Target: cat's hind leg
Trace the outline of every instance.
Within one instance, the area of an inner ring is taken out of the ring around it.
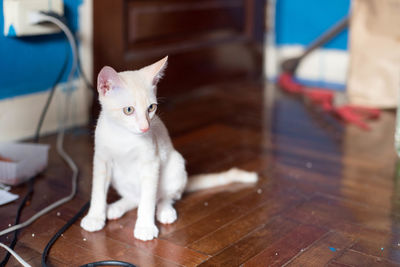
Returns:
[[[171,199],[161,199],[157,205],[157,212],[156,216],[158,221],[164,224],[170,224],[177,220],[177,215],[176,211],[173,206],[173,200]]]
[[[185,188],[187,181],[187,175],[185,167],[185,163],[183,157],[176,151],[172,151],[170,155],[169,159],[167,163],[164,167],[162,172],[160,190],[160,199],[157,205],[157,212],[156,216],[158,221],[164,224],[169,224],[174,222],[177,218],[177,213],[173,206],[174,201],[180,199],[183,192]]]
[[[111,220],[118,219],[123,216],[126,212],[135,208],[138,206],[138,201],[133,199],[122,197],[122,198],[115,202],[107,206],[107,219]]]

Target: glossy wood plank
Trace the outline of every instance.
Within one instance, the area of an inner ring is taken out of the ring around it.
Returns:
[[[350,232],[358,239],[355,243],[350,249],[369,255],[390,260],[396,262],[400,264],[400,235],[397,233],[384,232],[365,228],[359,228],[359,230]]]
[[[376,209],[372,210],[365,206],[356,202],[344,201],[340,199],[332,198],[328,198],[325,196],[319,195],[288,213],[287,216],[291,218],[296,219],[304,223],[308,223],[316,225],[319,225],[333,229],[341,228],[346,229],[343,225],[355,225],[374,230],[385,232],[399,232],[399,225],[395,221],[394,223],[388,219],[391,215],[389,211]]]
[[[233,205],[229,205],[217,210],[208,216],[192,224],[171,233],[165,236],[162,236],[162,238],[182,246],[186,246],[191,243],[201,238],[209,233],[214,231],[220,227],[224,225],[237,218],[237,216],[244,211],[238,208]]]
[[[363,266],[367,267],[378,266],[385,266],[390,267],[399,266],[398,262],[397,264],[388,260],[387,260],[372,256],[363,254],[355,251],[350,250],[346,250],[341,256],[334,260],[335,263],[344,264],[348,266]]]
[[[287,220],[280,217],[276,217],[266,224],[261,225],[238,242],[227,248],[213,257],[209,260],[201,264],[200,266],[237,266],[243,263],[247,260],[261,252],[268,245],[278,240],[284,235],[290,232],[296,225],[293,221]],[[234,257],[231,255],[237,255]]]
[[[352,266],[340,263],[335,262],[331,262],[329,263],[325,266],[332,267],[350,267]]]
[[[254,210],[239,217],[235,220],[227,224],[213,232],[206,235],[202,238],[192,243],[190,247],[198,251],[211,255],[217,254],[218,252],[222,251],[227,247],[239,241],[253,230],[263,226],[264,224],[273,219],[275,215],[281,212],[291,206],[296,205],[301,198],[291,194],[280,198],[275,198]]]
[[[309,247],[299,251],[299,255],[292,260],[284,266],[323,266],[341,255],[345,249],[347,249],[355,241],[350,238],[344,235],[333,232],[330,232],[321,239],[316,242]]]
[[[261,252],[246,262],[243,266],[246,267],[276,266],[281,266],[287,262],[295,256],[302,250],[306,249],[310,245],[323,236],[326,232],[326,230],[307,225],[299,225],[286,235],[276,242],[270,245],[265,249]]]
[[[245,188],[237,191],[229,192],[222,192],[214,195],[207,198],[203,201],[187,205],[181,209],[177,209],[180,214],[180,220],[173,224],[162,229],[161,236],[181,229],[186,226],[203,218],[216,211],[222,207],[237,199],[242,197],[253,191],[249,188]]]
[[[279,191],[277,187],[269,184],[257,187],[257,189],[253,189],[250,193],[229,205],[225,206],[218,210],[192,224],[171,233],[164,237],[162,237],[177,244],[186,246],[196,241],[226,225],[231,222],[235,221],[240,217],[246,216],[250,212],[256,209],[270,200],[271,195],[275,195],[278,198],[277,203],[282,199],[277,196],[281,195],[286,197],[286,192]],[[248,207],[248,203],[253,203],[252,207]],[[211,205],[207,202],[203,202],[208,206]]]

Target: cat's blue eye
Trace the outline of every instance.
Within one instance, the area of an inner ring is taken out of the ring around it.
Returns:
[[[149,113],[155,111],[157,108],[157,104],[152,104],[148,107],[148,111]]]
[[[123,111],[125,115],[129,115],[133,114],[134,110],[134,107],[131,106],[123,108]]]

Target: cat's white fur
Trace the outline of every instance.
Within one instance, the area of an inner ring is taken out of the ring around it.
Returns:
[[[158,229],[155,223],[155,215],[159,222],[166,224],[173,223],[177,218],[177,214],[173,206],[174,201],[179,200],[184,191],[193,191],[230,183],[235,181],[249,183],[257,182],[257,174],[243,171],[234,168],[226,172],[204,175],[198,175],[188,180],[183,157],[174,149],[166,127],[154,112],[148,112],[149,105],[157,103],[156,92],[156,86],[163,73],[167,63],[167,56],[165,58],[151,65],[136,71],[116,72],[111,67],[104,67],[99,74],[98,81],[99,98],[102,108],[98,121],[95,133],[95,147],[93,167],[93,178],[91,204],[88,214],[81,220],[81,227],[88,231],[98,231],[104,227],[106,219],[118,219],[128,211],[138,207],[138,211],[134,234],[137,239],[144,240],[150,240],[158,236]],[[121,199],[107,206],[106,199],[108,188],[111,183],[120,195]],[[127,116],[123,111],[124,107],[134,106],[134,112]]]

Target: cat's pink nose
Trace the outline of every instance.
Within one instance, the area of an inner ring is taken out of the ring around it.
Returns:
[[[147,128],[142,128],[139,130],[143,133],[147,132],[149,129],[149,127],[145,127]]]

